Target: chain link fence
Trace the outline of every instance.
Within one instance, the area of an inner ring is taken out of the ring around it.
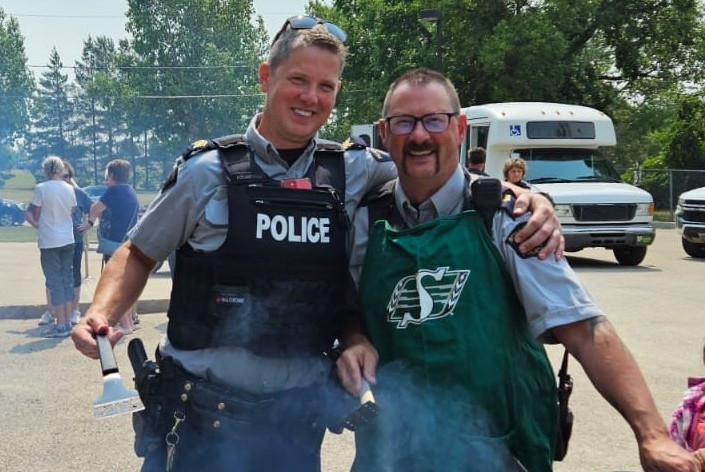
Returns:
[[[637,186],[646,190],[653,196],[656,212],[664,212],[670,214],[670,220],[674,221],[674,213],[677,203],[679,195],[684,192],[696,188],[705,187],[705,170],[683,169],[645,169],[640,167],[633,171],[632,183]]]

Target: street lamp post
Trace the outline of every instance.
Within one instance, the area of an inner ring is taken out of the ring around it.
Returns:
[[[442,16],[440,10],[432,9],[425,9],[420,11],[419,21],[433,23],[435,26],[436,48],[436,70],[442,73],[442,29],[441,25],[442,21]]]

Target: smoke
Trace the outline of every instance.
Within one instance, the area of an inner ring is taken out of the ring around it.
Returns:
[[[443,471],[466,472],[519,472],[525,470],[512,456],[505,446],[506,432],[497,431],[492,421],[484,411],[470,400],[468,392],[460,386],[449,383],[442,385],[431,385],[421,372],[413,372],[398,361],[382,366],[378,371],[378,383],[374,390],[380,413],[375,423],[356,432],[356,456],[353,472],[388,471],[422,472]]]

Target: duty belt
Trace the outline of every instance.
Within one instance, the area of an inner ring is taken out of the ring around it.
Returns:
[[[165,381],[170,383],[172,387],[171,392],[166,395],[175,396],[173,408],[184,411],[189,417],[189,422],[196,426],[217,430],[245,424],[247,419],[256,411],[267,407],[275,401],[278,395],[255,395],[239,390],[216,384],[194,375],[184,369],[169,356],[160,361],[160,370]]]

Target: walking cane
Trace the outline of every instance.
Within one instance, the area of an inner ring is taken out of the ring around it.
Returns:
[[[89,248],[88,235],[88,230],[87,230],[82,234],[83,240],[84,265],[85,279],[89,279],[89,263],[88,252]]]

